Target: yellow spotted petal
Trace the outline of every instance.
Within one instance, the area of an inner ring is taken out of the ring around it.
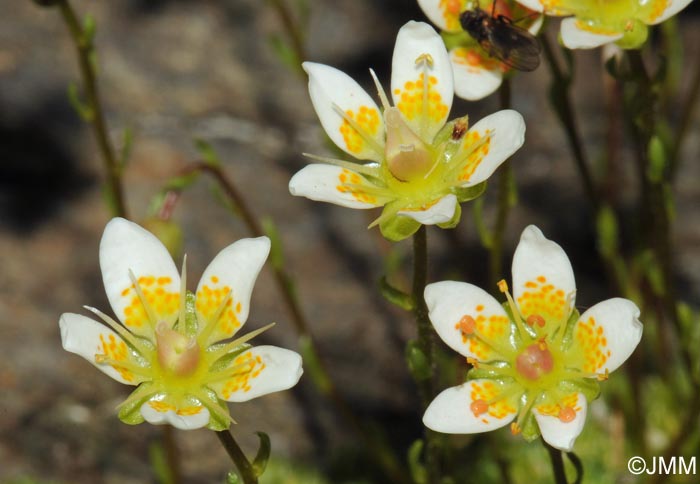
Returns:
[[[585,423],[587,408],[587,399],[582,393],[574,393],[565,397],[561,401],[551,405],[541,405],[534,408],[534,414],[544,440],[553,447],[566,452],[570,452],[576,439],[582,431]]]
[[[191,398],[187,398],[182,401],[167,395],[159,395],[145,402],[140,408],[140,412],[146,421],[152,424],[157,425],[169,424],[181,430],[191,430],[204,427],[209,423],[210,417],[210,412],[206,407],[195,401]]]
[[[138,225],[122,218],[114,218],[106,226],[100,245],[100,263],[104,285],[110,303],[119,320],[133,333],[153,339],[155,325],[161,321],[173,323],[177,317],[179,308],[180,278],[176,267],[166,248],[155,236]]]
[[[381,206],[391,199],[388,192],[368,181],[364,176],[349,169],[330,165],[312,164],[307,166],[295,174],[290,181],[289,186],[290,193],[295,196],[302,196],[312,200],[332,203],[340,206],[358,209],[367,209]]]
[[[151,371],[143,366],[136,356],[119,335],[105,326],[84,316],[73,313],[64,313],[61,317],[59,323],[63,348],[82,357],[92,364],[101,371],[117,381],[125,384],[136,385],[149,379],[145,374]],[[97,362],[107,358],[108,362]]]
[[[259,346],[244,352],[236,357],[232,363],[229,370],[222,370],[222,377],[217,377],[217,381],[209,385],[221,399],[231,402],[240,402],[247,401],[262,395],[287,389],[295,385],[303,374],[301,356],[293,351],[273,346]],[[226,372],[230,373],[227,378]]]
[[[574,49],[584,49],[595,48],[618,40],[623,37],[623,33],[600,29],[595,29],[582,22],[575,18],[571,17],[563,20],[561,24],[561,34],[562,42],[567,48]]]
[[[204,346],[233,336],[246,321],[249,313],[251,293],[256,279],[269,253],[270,241],[266,236],[252,239],[241,239],[222,250],[209,265],[203,274],[196,291],[195,306],[201,332],[208,327],[208,336]]]
[[[411,21],[402,27],[398,33],[392,63],[391,91],[395,106],[399,109],[408,125],[426,144],[430,144],[437,133],[446,122],[452,103],[454,92],[452,67],[442,39],[430,26],[424,23]]]
[[[524,320],[532,316],[542,317],[544,323],[556,327],[567,320],[573,308],[576,288],[573,271],[571,264],[564,250],[556,243],[546,238],[536,226],[530,224],[523,232],[513,258],[512,268],[513,278],[513,295]],[[548,333],[546,327],[542,333]]]
[[[467,0],[418,0],[419,5],[430,21],[441,29],[450,32],[458,32],[462,30],[459,20],[460,13],[467,10]]]
[[[503,64],[497,60],[488,56],[482,48],[477,46],[470,47],[459,47],[450,51],[449,55],[453,69],[455,93],[458,97],[468,100],[479,100],[495,92],[502,83],[503,75]]]
[[[599,303],[590,308],[582,314],[574,329],[571,353],[580,352],[580,361],[576,362],[578,367],[586,373],[594,373],[603,374],[614,371],[631,355],[641,339],[642,333],[642,325],[638,318],[640,314],[638,307],[631,301],[620,298],[614,298]]]
[[[484,432],[504,427],[514,420],[519,408],[518,399],[523,392],[512,392],[512,386],[493,380],[477,379],[456,387],[449,388],[440,393],[429,405],[423,417],[423,423],[429,428],[438,432],[454,434]]]
[[[380,162],[384,154],[384,126],[381,112],[370,96],[358,83],[344,73],[330,66],[305,61],[303,68],[309,75],[309,92],[313,106],[325,131],[338,147],[358,159]]]

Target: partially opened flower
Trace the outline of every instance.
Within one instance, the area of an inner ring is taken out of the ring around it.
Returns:
[[[271,242],[265,237],[239,240],[221,251],[204,272],[195,295],[186,291],[186,272],[184,262],[181,277],[165,247],[154,235],[137,225],[122,218],[115,218],[107,224],[100,245],[100,262],[105,289],[111,306],[121,324],[94,308],[85,307],[101,318],[107,326],[79,314],[65,313],[59,318],[63,348],[83,357],[109,376],[122,383],[138,387],[120,406],[119,418],[126,423],[135,424],[145,421],[154,424],[169,424],[181,429],[209,428],[216,430],[227,428],[232,420],[225,402],[240,402],[294,386],[302,375],[301,358],[296,352],[272,346],[251,347],[247,342],[268,327],[231,340],[247,319],[252,288],[269,252]]]
[[[400,29],[393,54],[391,92],[395,106],[391,106],[375,77],[382,104],[381,110],[364,90],[346,74],[329,66],[306,62],[303,67],[309,75],[309,91],[313,105],[326,132],[338,147],[359,160],[368,160],[365,164],[320,157],[312,157],[326,164],[311,164],[294,175],[289,184],[291,194],[357,209],[384,207],[382,214],[372,225],[379,225],[384,236],[392,240],[400,240],[414,233],[421,224],[437,224],[443,227],[452,227],[458,223],[460,214],[459,203],[476,197],[483,191],[482,183],[523,143],[525,126],[521,115],[511,110],[503,110],[484,118],[470,128],[466,117],[446,123],[453,98],[453,75],[448,55],[440,36],[426,23],[410,22]]]
[[[511,430],[531,440],[540,435],[555,448],[570,451],[584,424],[588,402],[597,397],[599,390],[598,381],[604,380],[629,357],[641,339],[642,325],[638,319],[639,309],[630,300],[615,298],[598,303],[579,315],[574,306],[576,288],[571,263],[560,246],[544,237],[538,228],[529,225],[523,232],[513,260],[513,297],[504,281],[498,284],[508,301],[504,306],[482,289],[467,283],[445,281],[427,285],[425,293],[430,318],[438,334],[446,344],[466,357],[473,366],[466,383],[446,390],[439,394],[426,410],[423,420],[427,427],[443,433],[475,433],[489,431],[511,424]]]
[[[419,5],[431,21],[443,31],[443,38],[448,47],[454,75],[455,93],[458,97],[468,100],[479,100],[495,92],[501,84],[504,76],[512,69],[497,58],[492,56],[473,38],[463,30],[459,18],[462,13],[478,7],[495,16],[503,16],[517,21],[517,25],[534,35],[538,32],[542,24],[542,16],[524,7],[513,0],[496,0],[494,9],[494,2],[478,2],[471,0],[418,0]]]
[[[646,40],[648,35],[648,26],[659,24],[677,13],[689,4],[691,0],[618,0],[610,1],[588,0],[516,0],[521,4],[531,9],[553,16],[570,16],[561,22],[561,38],[564,45],[569,48],[594,48],[613,42],[625,49],[639,48]]]

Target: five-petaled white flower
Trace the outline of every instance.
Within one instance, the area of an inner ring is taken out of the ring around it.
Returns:
[[[497,16],[501,15],[519,21],[517,25],[535,36],[542,26],[543,17],[518,4],[515,0],[504,0],[481,2],[470,0],[418,0],[419,5],[429,19],[443,31],[443,37],[449,48],[449,54],[453,69],[455,94],[459,97],[468,100],[479,100],[495,92],[501,85],[504,75],[511,71],[508,66],[491,55],[479,45],[479,43],[463,30],[459,18],[464,11],[478,7]],[[495,10],[493,7],[494,1],[496,1]]]
[[[545,238],[538,228],[529,225],[523,232],[513,260],[513,297],[504,280],[498,285],[509,302],[503,306],[485,291],[471,284],[445,281],[427,285],[425,293],[430,318],[438,334],[447,345],[466,357],[473,367],[465,384],[442,391],[427,408],[423,420],[427,427],[443,433],[473,433],[489,431],[511,424],[511,430],[530,440],[540,435],[555,448],[570,451],[584,424],[588,402],[598,396],[598,381],[605,379],[629,357],[641,339],[642,325],[638,319],[639,309],[630,300],[615,298],[598,303],[580,315],[574,308],[576,287],[570,261],[559,245]]]
[[[186,292],[186,273],[184,261],[181,278],[165,247],[154,235],[137,225],[122,218],[115,218],[107,224],[100,245],[100,264],[105,288],[110,304],[121,324],[94,308],[85,307],[101,318],[107,326],[79,314],[65,313],[59,318],[63,348],[85,358],[107,375],[120,382],[139,387],[120,405],[119,418],[126,423],[170,424],[181,429],[210,428],[216,430],[227,428],[232,420],[225,402],[240,402],[294,386],[302,375],[301,358],[296,352],[272,346],[251,347],[246,342],[267,328],[263,328],[231,341],[226,341],[238,332],[247,319],[252,288],[269,252],[271,242],[265,237],[239,240],[221,251],[204,272],[195,295]]]
[[[648,35],[648,25],[656,25],[676,14],[693,0],[608,0],[604,1],[594,0],[516,0],[521,4],[533,10],[553,16],[570,16],[561,22],[561,38],[564,45],[570,49],[584,48],[593,48],[612,43],[626,49],[638,49],[646,40]]]
[[[379,225],[384,236],[392,240],[400,240],[412,234],[423,224],[437,224],[443,227],[453,227],[458,223],[460,214],[459,202],[475,198],[482,192],[484,182],[496,168],[523,144],[525,128],[522,116],[513,110],[503,110],[484,118],[469,129],[466,117],[446,123],[453,98],[453,75],[450,60],[441,38],[428,24],[409,21],[398,33],[392,61],[391,93],[395,106],[391,106],[372,71],[382,104],[381,110],[364,90],[346,74],[329,66],[306,62],[303,67],[309,75],[309,92],[315,110],[326,132],[338,147],[359,160],[368,160],[364,164],[319,157],[312,157],[326,164],[311,164],[294,175],[289,184],[291,194],[357,209],[384,207],[382,214],[372,225]]]

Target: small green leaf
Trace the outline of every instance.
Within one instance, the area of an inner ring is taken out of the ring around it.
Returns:
[[[613,257],[617,252],[619,244],[619,240],[617,219],[615,214],[611,207],[607,205],[603,205],[597,215],[597,220],[598,244],[601,254],[607,257]]]
[[[81,41],[82,45],[87,47],[92,45],[93,43],[97,28],[96,22],[93,16],[89,14],[84,16],[83,25],[83,29]]]
[[[185,175],[173,177],[168,180],[165,185],[165,191],[172,190],[177,191],[181,191],[187,188],[193,184],[197,180],[199,176],[199,172],[192,172],[192,173]]]
[[[649,162],[649,166],[647,168],[647,178],[654,183],[659,183],[663,180],[667,162],[667,154],[661,139],[655,135],[650,140],[647,150]]]
[[[292,70],[297,71],[299,70],[299,66],[302,61],[295,50],[285,38],[280,35],[274,34],[269,36],[268,42],[271,48],[281,62],[284,65]]]
[[[84,122],[92,122],[94,119],[94,111],[90,105],[82,101],[78,93],[78,89],[76,83],[72,82],[68,86],[68,95],[69,101],[72,106],[76,112],[81,118]]]
[[[263,217],[262,222],[263,230],[271,242],[270,256],[269,261],[276,270],[280,271],[284,269],[284,258],[282,244],[279,232],[273,220],[268,217]]]
[[[458,203],[455,208],[455,211],[451,220],[447,222],[437,224],[440,228],[445,229],[451,229],[456,227],[460,221],[462,212],[461,205]]]
[[[412,296],[397,288],[396,288],[389,283],[386,277],[382,277],[379,282],[379,288],[382,295],[386,300],[407,311],[412,311],[415,307],[415,302]]]
[[[428,476],[427,471],[422,461],[421,457],[424,446],[424,443],[422,439],[417,439],[410,447],[408,451],[408,461],[410,473],[414,483],[417,484],[426,484],[428,481]]]
[[[194,138],[195,147],[201,156],[204,163],[214,167],[221,167],[221,162],[218,155],[214,149],[211,144],[204,140],[199,138]]]
[[[426,380],[432,376],[432,371],[428,359],[416,340],[410,340],[406,346],[405,355],[406,360],[409,370],[415,381],[422,381]]]
[[[460,203],[470,201],[482,196],[485,191],[487,187],[487,182],[485,181],[470,187],[459,187],[452,190],[457,197]]]
[[[474,220],[474,224],[483,246],[488,249],[492,248],[493,242],[493,234],[486,226],[483,215],[484,200],[481,197],[474,202],[472,211]]]
[[[271,444],[269,436],[265,432],[258,431],[256,433],[260,440],[260,445],[257,453],[252,465],[253,473],[259,478],[264,472],[270,456],[271,450]]]
[[[133,144],[133,130],[129,127],[124,129],[122,136],[122,141],[119,158],[119,163],[120,167],[124,167],[128,162],[131,156]]]
[[[238,476],[238,474],[233,471],[230,471],[227,475],[226,480],[226,484],[243,484],[243,483],[242,479]]]

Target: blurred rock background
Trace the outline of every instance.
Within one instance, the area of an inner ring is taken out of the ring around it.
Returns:
[[[403,452],[421,432],[419,402],[403,361],[403,346],[414,333],[412,318],[383,300],[376,290],[388,254],[400,269],[410,269],[410,242],[392,247],[366,227],[371,218],[364,213],[290,197],[287,188],[289,177],[306,163],[301,152],[328,153],[327,143],[308,99],[305,78],[285,67],[271,47],[271,37],[284,34],[280,19],[269,3],[258,0],[124,0],[117,2],[75,0],[76,11],[96,18],[100,89],[114,142],[126,126],[134,130],[134,150],[124,178],[130,216],[137,222],[147,216],[149,202],[166,181],[199,157],[191,140],[201,137],[217,149],[227,171],[257,214],[273,218],[282,236],[288,265],[304,310],[341,393],[361,417],[383,428],[392,444]],[[40,8],[28,0],[0,0],[0,355],[0,482],[120,483],[154,482],[149,455],[163,431],[147,424],[131,428],[117,420],[114,409],[129,390],[103,376],[83,360],[61,349],[57,321],[62,312],[81,312],[85,303],[108,311],[97,260],[98,242],[109,214],[103,202],[101,161],[90,131],[75,114],[65,93],[69,82],[79,81],[75,50],[57,10]],[[609,296],[595,252],[590,217],[563,133],[546,101],[550,74],[543,64],[535,73],[518,76],[513,83],[513,107],[525,115],[528,131],[525,145],[513,158],[520,198],[506,231],[506,269],[519,234],[527,224],[536,223],[571,255],[580,290],[577,303],[583,308]],[[233,406],[234,432],[250,454],[255,451],[257,429],[271,435],[275,459],[318,468],[334,483],[362,474],[369,464],[352,432],[306,378],[296,389]],[[373,67],[386,87],[396,31],[409,19],[425,20],[414,1],[405,0],[311,0],[306,45],[308,60],[335,65],[372,90],[368,67]],[[195,282],[214,254],[232,241],[249,235],[244,224],[217,201],[211,180],[202,179],[184,193],[172,218],[183,227],[190,277]],[[684,162],[676,186],[678,215],[673,232],[681,296],[697,306],[700,299],[700,149],[697,111],[682,155]],[[485,284],[486,252],[479,243],[469,207],[464,207],[463,223],[454,231],[429,230],[432,262],[430,281],[452,278]],[[607,134],[601,52],[575,52],[578,68],[575,90],[582,131],[592,161],[599,157]],[[221,482],[230,466],[213,433],[204,430],[174,433],[180,450],[185,482]],[[262,273],[254,291],[249,329],[277,320],[277,326],[257,340],[297,349],[297,339],[269,268]],[[679,86],[686,93],[692,68],[700,57],[700,23],[690,8],[680,16],[686,69]],[[453,116],[468,113],[473,121],[499,108],[496,95],[478,103],[455,102]],[[634,196],[636,187],[624,177],[631,163],[622,152],[620,197]],[[487,193],[486,219],[493,219],[493,187]],[[312,482],[311,477],[301,477],[283,482]]]

